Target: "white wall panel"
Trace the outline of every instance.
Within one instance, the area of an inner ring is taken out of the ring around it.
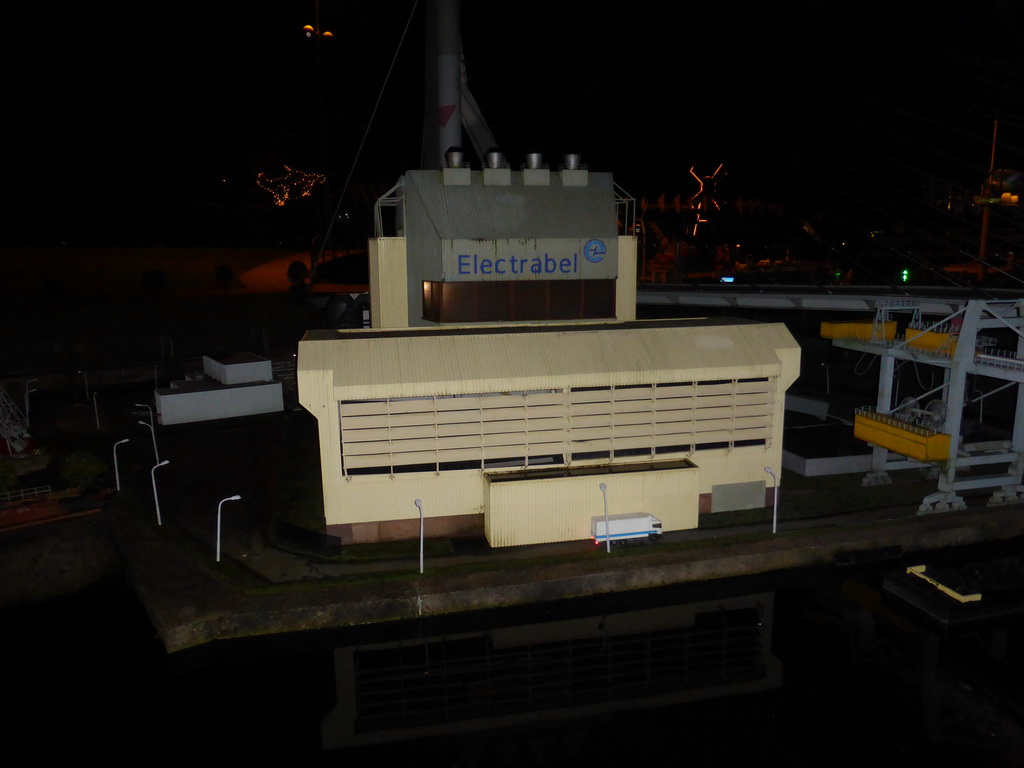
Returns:
[[[154,398],[158,422],[165,425],[179,424],[283,411],[283,395],[280,381],[228,387],[175,388],[156,391]]]
[[[697,526],[699,468],[691,466],[685,468],[591,474],[533,479],[502,479],[500,475],[490,475],[485,522],[485,530],[490,544],[495,547],[586,539],[591,536],[591,517],[604,515],[604,495],[600,488],[601,482],[607,486],[609,514],[652,514],[662,520],[664,531],[691,529]]]

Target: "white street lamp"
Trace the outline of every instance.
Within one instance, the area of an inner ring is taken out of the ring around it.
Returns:
[[[152,486],[153,492],[158,526],[162,526],[162,522],[155,478],[155,470],[160,467],[168,464],[170,460],[163,460],[154,466],[151,471]]]
[[[137,422],[141,425],[147,426],[151,432],[154,451],[155,459],[159,462],[159,457],[155,435],[155,430],[153,424],[140,420]]]
[[[113,447],[113,459],[115,474],[116,489],[119,493],[121,489],[118,466],[117,453],[117,447],[122,444],[130,442],[130,439],[126,438],[115,443]]]
[[[608,509],[607,488],[606,484],[602,482],[599,487],[603,495],[604,507],[605,528],[606,548],[606,552],[610,554],[610,539],[611,541]]]
[[[224,502],[229,501],[236,501],[241,499],[240,495],[237,494],[221,500],[218,505],[217,516],[216,541],[216,561],[220,563],[221,543],[221,509]]]
[[[28,385],[39,380],[34,378],[26,381],[25,385],[26,387],[24,396],[25,414],[25,425],[27,429],[30,425],[30,420],[29,415],[30,411],[29,394],[38,390],[31,388]]]
[[[779,481],[775,474],[770,467],[765,466],[763,470],[772,477],[774,488],[773,515],[772,532],[774,535],[777,530],[777,524],[779,500]]]
[[[135,406],[141,408],[145,408],[148,412],[150,423],[153,423],[153,416],[152,407],[147,404],[142,404],[136,403]]]
[[[422,503],[420,499],[416,499],[414,502],[419,511],[419,518],[420,522],[419,531],[419,571],[422,575],[424,571],[424,516]]]

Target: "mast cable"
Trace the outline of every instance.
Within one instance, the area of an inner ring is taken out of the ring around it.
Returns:
[[[338,201],[320,245],[315,262],[311,265],[310,286],[313,283],[317,267],[322,263],[324,250],[328,241],[347,191],[374,119],[379,108],[382,98],[409,29],[418,4],[418,0],[414,0],[411,10],[375,103],[341,191],[338,197]]]

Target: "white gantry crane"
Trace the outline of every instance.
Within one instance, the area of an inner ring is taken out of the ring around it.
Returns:
[[[913,306],[879,306],[873,323],[822,324],[822,335],[833,339],[834,346],[878,355],[881,361],[876,406],[859,410],[855,418],[855,435],[872,445],[872,466],[864,484],[888,483],[888,470],[932,465],[938,472],[938,490],[924,498],[918,513],[939,512],[965,508],[962,491],[991,488],[990,505],[1017,502],[1024,494],[1021,475],[1024,468],[1024,326],[1024,300],[969,301],[953,313],[932,321],[922,319],[920,309]],[[1003,413],[1012,420],[1009,438],[966,443],[962,437],[964,405],[979,404],[1000,392],[1013,403]],[[941,370],[941,383],[920,395],[897,399],[897,367],[903,360],[933,366]],[[896,313],[910,312],[904,332],[897,333]]]

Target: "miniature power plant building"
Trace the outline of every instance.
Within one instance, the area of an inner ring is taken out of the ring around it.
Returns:
[[[644,512],[660,518],[665,532],[697,527],[699,514],[767,506],[767,467],[780,471],[785,391],[798,375],[800,349],[784,325],[728,320],[635,320],[636,246],[632,233],[631,199],[617,192],[610,175],[586,171],[569,158],[557,173],[535,162],[515,173],[499,162],[478,172],[462,167],[410,172],[377,204],[377,237],[370,242],[371,329],[311,331],[300,341],[297,372],[300,403],[318,419],[327,530],[346,544],[417,537],[422,514],[427,537],[485,535],[492,547],[588,539],[594,515]],[[395,236],[384,237],[384,217],[393,214]]]

